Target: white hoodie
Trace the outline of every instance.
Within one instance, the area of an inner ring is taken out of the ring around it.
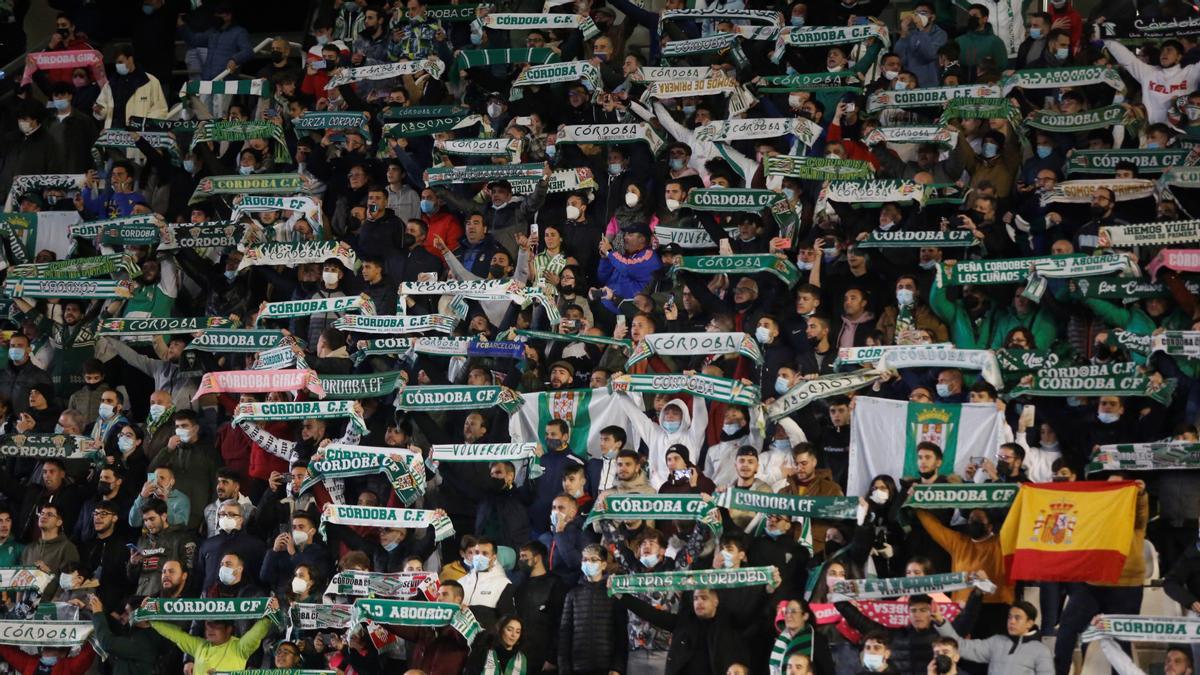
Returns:
[[[1115,59],[1142,86],[1142,99],[1147,111],[1147,117],[1150,124],[1167,122],[1167,111],[1177,98],[1185,96],[1195,90],[1200,82],[1200,63],[1182,67],[1178,64],[1169,68],[1144,63],[1132,52],[1122,44],[1114,40],[1104,40],[1105,47]]]
[[[678,443],[687,447],[690,461],[694,464],[698,461],[700,449],[705,439],[708,416],[706,402],[698,396],[693,396],[693,409],[690,414],[682,400],[677,398],[669,401],[663,409],[673,406],[679,409],[682,414],[681,425],[678,431],[668,432],[658,423],[650,420],[637,401],[628,392],[616,398],[629,420],[649,449],[650,484],[657,491],[668,478],[668,471],[665,458],[667,448]]]

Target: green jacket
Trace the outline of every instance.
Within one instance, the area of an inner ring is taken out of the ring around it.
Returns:
[[[1037,349],[1050,349],[1056,342],[1058,335],[1058,329],[1053,317],[1046,307],[1040,306],[1037,311],[1029,313],[1023,316],[1018,314],[1010,307],[996,312],[994,318],[993,336],[991,342],[991,349],[1002,349],[1005,337],[1013,330],[1020,327],[1028,328],[1033,334]]]
[[[165,646],[165,641],[159,634],[147,629],[134,629],[128,636],[119,636],[113,633],[106,616],[102,614],[95,614],[92,618],[95,638],[103,650],[109,654],[109,662],[112,666],[112,675],[153,675],[157,673],[157,660]]]
[[[1082,302],[1089,309],[1101,320],[1110,327],[1123,329],[1138,336],[1150,335],[1156,328],[1155,321],[1140,308],[1135,306],[1127,308],[1106,300],[1089,298]],[[1130,356],[1135,363],[1143,365],[1148,361],[1147,355],[1131,351]]]
[[[972,72],[967,75],[973,79],[974,70],[978,68],[986,58],[991,57],[998,72],[1007,69],[1007,49],[1001,39],[995,35],[990,24],[985,26],[984,31],[972,31],[964,33],[955,39],[960,49],[960,63]]]
[[[988,311],[977,321],[972,319],[959,301],[952,301],[945,296],[945,289],[935,282],[931,287],[929,301],[930,308],[944,321],[949,329],[951,339],[956,347],[964,349],[987,349],[992,341],[992,337],[995,333],[993,311]]]

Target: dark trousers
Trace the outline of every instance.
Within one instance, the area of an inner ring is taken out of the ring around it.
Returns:
[[[1068,588],[1069,598],[1061,616],[1054,654],[1054,664],[1057,675],[1069,675],[1074,650],[1080,634],[1089,626],[1092,619],[1098,614],[1139,614],[1144,590],[1140,587],[1105,587],[1082,583],[1071,583]],[[1122,648],[1128,652],[1128,645],[1122,644]],[[1082,648],[1086,656],[1086,643]]]

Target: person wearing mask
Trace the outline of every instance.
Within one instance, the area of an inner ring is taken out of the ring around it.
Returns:
[[[120,44],[115,48],[114,61],[115,77],[110,78],[102,88],[92,110],[93,117],[105,128],[126,128],[131,117],[165,118],[168,112],[168,105],[159,79],[138,67],[134,47],[129,44]]]
[[[459,581],[465,595],[461,604],[468,606],[479,622],[484,625],[492,624],[497,617],[515,613],[514,589],[503,568],[497,558],[497,545],[489,539],[480,536],[476,541],[471,558],[471,571]]]
[[[915,5],[913,13],[900,21],[900,35],[894,47],[895,52],[900,56],[904,69],[916,75],[920,87],[934,87],[940,85],[937,52],[948,40],[948,35],[936,22],[935,4],[931,2],[920,2]]]
[[[70,173],[83,173],[95,166],[89,150],[99,134],[95,121],[89,116],[74,108],[72,103],[75,92],[74,86],[68,82],[58,82],[51,87],[51,96],[52,116],[48,122],[48,131],[63,154],[61,161],[62,169]]]
[[[582,527],[582,520],[576,500],[571,496],[563,494],[554,498],[549,517],[551,529],[540,536],[538,540],[547,550],[546,564],[550,572],[562,579],[567,588],[579,582],[578,568],[584,542]]]
[[[1167,112],[1179,95],[1194,91],[1200,83],[1200,63],[1182,64],[1186,49],[1179,40],[1173,38],[1162,41],[1159,49],[1157,65],[1146,62],[1115,39],[1104,40],[1104,47],[1112,57],[1147,93],[1143,100],[1149,124],[1164,123],[1168,121]]]
[[[546,424],[542,446],[544,450],[537,460],[542,468],[542,475],[536,480],[535,497],[528,514],[535,535],[540,535],[554,529],[550,523],[551,504],[561,493],[561,486],[565,471],[568,466],[583,466],[583,461],[571,451],[571,428],[565,420],[553,419]]]
[[[557,641],[555,637],[560,621],[566,594],[570,587],[557,574],[550,574],[546,564],[550,554],[547,548],[539,541],[530,541],[519,549],[518,568],[524,575],[515,586],[514,597],[517,615],[527,629],[523,634],[523,650],[533,668],[542,663],[542,670],[553,670],[557,665]]]
[[[218,514],[222,503],[231,500],[236,501],[240,504],[247,523],[252,525],[254,521],[255,507],[251,499],[241,492],[241,479],[237,473],[227,468],[223,467],[216,471],[215,500],[204,507],[204,529],[208,537],[216,536],[221,529],[218,523],[219,518]]]
[[[986,6],[979,4],[972,4],[968,11],[967,30],[955,40],[960,52],[960,63],[971,79],[977,79],[982,69],[997,73],[1003,72],[1007,67],[1007,49],[1001,39],[995,34],[989,21],[990,13]]]
[[[50,501],[39,505],[37,517],[37,538],[23,549],[21,560],[22,566],[35,567],[51,575],[51,579],[42,593],[42,597],[53,598],[61,588],[56,572],[69,563],[77,565],[80,559],[76,546],[64,535],[64,519],[62,505]]]
[[[30,391],[35,388],[47,393],[54,390],[50,376],[41,368],[32,361],[32,352],[30,340],[25,334],[17,332],[9,339],[7,353],[7,364],[0,372],[0,395],[11,401],[12,411],[16,416],[30,409]]]
[[[490,479],[483,491],[483,498],[479,503],[472,531],[494,539],[497,545],[503,545],[514,549],[531,538],[530,512],[536,496],[528,480],[521,486],[516,486],[516,470],[512,462],[500,461],[490,464],[489,473]],[[471,586],[465,585],[467,592],[471,595]]]
[[[248,570],[247,575],[257,576],[266,554],[266,547],[261,539],[245,530],[245,515],[239,502],[228,500],[220,504],[218,511],[218,533],[205,539],[200,545],[196,559],[196,568],[202,576],[202,587],[208,589],[220,583],[232,587],[242,580],[242,570]],[[232,554],[238,557],[237,565],[226,565],[226,557]]]
[[[982,570],[996,586],[995,590],[985,596],[976,628],[976,634],[987,636],[999,632],[1003,626],[1005,614],[1014,597],[1013,585],[1007,581],[1001,546],[987,511],[982,509],[972,509],[968,515],[967,527],[964,532],[953,530],[945,525],[933,514],[926,510],[918,509],[917,516],[922,526],[935,543],[950,555],[950,572],[974,572]],[[971,588],[954,592],[953,598],[961,603],[970,599]]]
[[[175,434],[151,462],[150,470],[163,466],[173,469],[178,489],[188,497],[190,509],[187,525],[197,528],[203,520],[205,507],[213,497],[216,475],[215,451],[208,445],[201,442],[198,416],[193,411],[183,410],[175,414]]]
[[[606,579],[612,562],[606,548],[597,544],[590,544],[584,548],[580,565],[583,582],[569,591],[566,596],[558,629],[557,668],[564,675],[584,675],[600,672],[624,672],[628,651],[624,646],[622,638],[626,635],[626,613],[615,598],[609,596],[606,587]]]

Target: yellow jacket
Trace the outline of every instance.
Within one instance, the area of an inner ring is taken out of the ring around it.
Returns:
[[[202,638],[190,635],[172,624],[154,621],[150,622],[152,628],[195,659],[194,671],[197,675],[206,674],[211,670],[219,672],[241,670],[246,668],[247,659],[256,651],[270,628],[270,619],[264,618],[258,621],[241,637],[231,637],[230,640],[220,645],[213,645]]]

